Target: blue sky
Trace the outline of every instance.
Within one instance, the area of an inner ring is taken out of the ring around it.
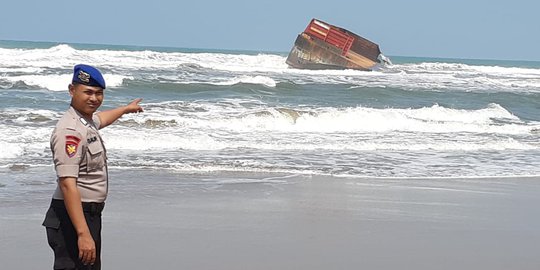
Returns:
[[[46,1],[37,0],[7,0],[2,3],[2,15],[0,19],[0,39],[130,45],[169,46],[174,47],[269,51],[289,51],[298,33],[304,29],[311,18],[317,18],[350,30],[379,44],[384,54],[391,56],[417,56],[463,58],[523,60],[540,60],[540,15],[540,1],[534,0],[450,0],[446,1],[428,0],[362,0],[296,1],[272,0],[252,1],[232,0],[227,1],[209,0],[175,1],[171,0],[136,1],[118,0],[71,1],[61,0]]]

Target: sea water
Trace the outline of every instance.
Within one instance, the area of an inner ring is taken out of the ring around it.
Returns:
[[[0,41],[0,186],[10,186],[12,176],[37,167],[51,168],[50,178],[54,177],[49,141],[51,132],[56,122],[69,107],[70,97],[67,91],[74,65],[81,63],[94,65],[102,71],[106,80],[105,100],[100,111],[126,104],[138,97],[143,97],[144,113],[124,115],[116,124],[102,130],[111,169],[141,168],[191,173],[249,172],[356,177],[395,177],[404,178],[522,176],[540,175],[540,62],[446,59],[389,56],[394,64],[378,67],[372,72],[349,70],[301,70],[288,67],[285,62],[288,53],[188,49]]]

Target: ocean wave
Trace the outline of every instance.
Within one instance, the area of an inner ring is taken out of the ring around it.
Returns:
[[[232,79],[222,82],[213,83],[213,84],[218,85],[233,85],[242,83],[247,84],[260,84],[269,87],[275,87],[276,85],[276,81],[271,78],[264,76],[242,76],[240,77],[236,77]]]
[[[45,151],[48,147],[50,135],[52,130],[49,125],[45,126],[37,125],[30,125],[32,126],[22,125],[19,126],[13,125],[0,124],[0,150],[0,159],[10,159],[23,157],[24,159],[35,158],[41,159],[45,153]]]
[[[172,101],[145,104],[145,113],[125,115],[111,128],[102,131],[110,149],[164,151],[175,149],[187,149],[199,151],[233,149],[258,149],[266,151],[287,151],[291,150],[306,151],[322,150],[327,151],[441,151],[532,150],[539,149],[540,145],[535,142],[540,124],[523,121],[498,104],[491,104],[487,107],[475,110],[456,109],[435,105],[429,107],[400,109],[394,108],[381,109],[364,107],[349,107],[343,108],[323,107],[311,108],[271,107],[259,101],[249,99],[241,100],[236,99],[217,103]],[[11,147],[0,158],[10,158],[17,153],[22,154],[36,147],[42,151],[46,148],[51,130],[62,112],[25,108],[0,110],[0,142]]]
[[[17,157],[21,155],[22,149],[22,145],[3,141],[0,141],[0,147],[3,151],[0,151],[0,159],[12,159]]]
[[[287,67],[282,56],[270,54],[247,55],[243,54],[209,53],[191,52],[193,53],[177,52],[138,51],[116,50],[91,50],[75,49],[68,45],[62,44],[46,49],[6,49],[0,48],[0,68],[11,67],[19,67],[24,60],[25,67],[62,68],[70,68],[77,63],[89,63],[101,67],[123,70],[160,70],[180,68],[187,66],[191,68],[196,67],[201,67],[209,69],[232,71],[243,71],[247,72],[280,70]]]
[[[6,77],[0,76],[0,85],[4,86],[1,88],[8,89],[19,88],[21,83],[29,88],[34,89],[45,89],[53,91],[67,91],[68,86],[71,82],[72,78],[72,74],[56,74],[52,75],[30,75],[12,76]],[[104,74],[104,77],[106,81],[108,88],[114,88],[118,87],[122,85],[124,80],[129,79],[133,79],[133,77],[120,75]],[[1,84],[2,81],[6,82],[8,83]]]
[[[496,92],[540,92],[540,69],[536,68],[476,65],[460,63],[428,62],[395,64],[382,67],[372,72],[353,70],[304,70],[291,68],[286,65],[284,56],[275,54],[208,53],[194,52],[175,52],[112,50],[93,50],[75,49],[64,44],[47,49],[0,49],[0,70],[3,71],[1,80],[22,81],[29,85],[36,85],[53,90],[64,89],[63,81],[68,78],[74,64],[81,63],[90,63],[99,67],[106,75],[107,82],[113,87],[121,85],[119,78],[158,83],[233,85],[241,83],[258,84],[273,88],[281,83],[349,85],[363,87],[387,87],[411,90],[432,90]],[[43,76],[36,79],[32,76]]]
[[[134,117],[130,116],[132,121],[143,123],[150,121],[174,121],[177,125],[202,130],[212,130],[216,129],[240,132],[260,131],[293,132],[330,133],[343,132],[347,133],[388,132],[396,131],[405,132],[452,133],[466,132],[477,133],[504,134],[529,134],[536,127],[523,121],[498,104],[491,104],[485,108],[475,110],[455,109],[434,105],[430,107],[414,108],[388,108],[382,109],[363,107],[354,107],[336,108],[332,107],[302,108],[271,107],[248,100],[243,101],[236,100],[235,103],[176,103],[146,104],[146,114]]]
[[[311,136],[280,137],[276,135],[252,134],[250,139],[246,139],[244,135],[230,135],[225,138],[204,134],[175,134],[160,132],[137,133],[117,130],[105,132],[105,138],[110,149],[119,150],[162,152],[168,153],[181,150],[202,151],[261,151],[261,154],[266,152],[281,151],[307,153],[319,152],[323,153],[332,152],[341,152],[406,151],[413,153],[437,151],[443,151],[448,154],[455,153],[486,151],[533,150],[539,150],[540,146],[536,144],[521,142],[511,138],[490,138],[489,140],[477,138],[467,142],[467,138],[455,139],[456,138],[436,139],[427,135],[422,138],[403,137],[397,134],[391,134],[397,139],[401,138],[407,142],[394,141],[390,142],[384,139],[365,137],[354,138]],[[124,140],[127,136],[130,140]]]
[[[510,129],[531,128],[531,124],[517,119],[496,104],[477,110],[454,110],[437,105],[418,109],[395,109],[377,110],[370,108],[326,109],[327,113],[350,113],[367,112],[377,116],[380,122],[385,122],[389,112],[392,117],[400,114],[413,115],[417,125],[423,122],[444,126],[449,122],[444,116],[428,113],[439,112],[460,115],[474,115],[456,119],[456,123],[463,125],[471,124],[480,127],[473,132],[463,132],[459,129],[427,127],[420,132],[410,132],[411,128],[404,126],[382,132],[371,131],[367,128],[348,132],[329,132],[321,120],[330,115],[318,114],[318,110],[280,107],[252,110],[256,105],[247,100],[233,104],[195,104],[188,102],[178,102],[150,104],[147,114],[127,115],[117,124],[101,131],[109,153],[112,166],[138,167],[196,172],[222,171],[281,172],[314,174],[387,176],[458,175],[470,175],[475,176],[484,171],[513,175],[539,172],[535,157],[540,149],[536,135],[529,132],[509,134]],[[31,124],[33,113],[29,110],[19,113],[11,109],[8,113],[20,121],[17,125],[0,123],[0,168],[7,164],[31,164],[35,167],[50,163],[49,138],[53,125],[48,119],[56,118],[56,112],[44,110],[37,113],[39,119],[46,118],[47,126]],[[299,119],[309,114],[315,121],[309,131],[296,131]],[[259,118],[265,124],[255,127],[248,121],[244,127],[233,126],[230,122],[240,123],[246,120],[237,120],[250,117]],[[342,122],[342,127],[333,130],[350,130],[349,126],[358,124],[354,122]],[[508,167],[501,165],[504,160],[516,165]],[[244,108],[249,102],[251,107],[239,114],[239,108]],[[501,123],[488,119],[494,117],[505,122]],[[388,124],[395,124],[403,120],[396,120]],[[431,166],[433,171],[422,165]]]
[[[43,123],[51,124],[51,121],[55,121],[61,116],[58,112],[50,110],[39,109],[27,108],[7,108],[5,109],[0,109],[0,123],[9,123],[21,125],[35,125]]]
[[[286,157],[282,157],[282,162],[260,160],[230,159],[225,158],[198,160],[187,160],[183,159],[164,162],[159,159],[154,159],[146,156],[145,159],[131,160],[111,159],[111,167],[118,169],[129,169],[133,168],[159,170],[166,170],[193,173],[232,172],[253,173],[275,173],[309,175],[327,175],[356,178],[361,177],[402,178],[407,179],[414,178],[418,179],[435,177],[440,178],[485,177],[493,176],[502,177],[522,176],[527,177],[540,175],[536,167],[530,170],[518,171],[508,168],[483,166],[483,160],[469,159],[475,163],[458,166],[454,164],[439,165],[436,158],[422,160],[422,157],[415,156],[413,164],[394,163],[390,160],[353,165],[359,161],[349,163],[310,165],[305,166],[297,165],[288,165],[293,161],[302,162],[293,158],[288,161]],[[377,157],[370,154],[371,160]],[[331,160],[335,157],[327,157]],[[452,163],[450,159],[445,160]]]

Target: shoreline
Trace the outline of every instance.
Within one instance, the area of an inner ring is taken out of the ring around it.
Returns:
[[[540,201],[540,177],[495,178],[421,179],[338,178],[334,177],[229,173],[188,174],[146,170],[126,171],[112,169],[109,196],[103,216],[103,266],[108,269],[138,269],[161,268],[184,269],[349,269],[357,268],[378,269],[519,269],[537,269],[540,263],[537,253],[540,241],[540,211],[536,207]],[[21,195],[15,194],[5,203],[8,195],[1,196],[0,225],[4,230],[0,239],[0,260],[7,269],[43,269],[52,266],[52,252],[46,242],[45,232],[41,225],[54,185],[38,178],[40,174],[30,174],[24,180],[40,188],[29,189],[19,204],[15,200]]]

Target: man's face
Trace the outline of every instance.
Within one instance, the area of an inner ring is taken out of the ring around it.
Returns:
[[[71,105],[78,111],[86,116],[91,118],[92,115],[101,105],[104,97],[102,88],[94,86],[89,86],[81,84],[69,84],[69,92],[72,99]]]

